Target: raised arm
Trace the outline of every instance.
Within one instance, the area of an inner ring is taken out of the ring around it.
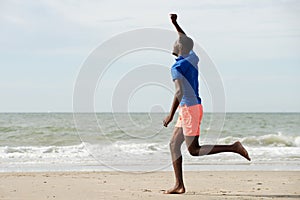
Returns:
[[[186,35],[184,31],[182,29],[178,24],[177,21],[177,15],[175,14],[170,14],[170,16],[172,23],[175,27],[179,35],[182,34]]]

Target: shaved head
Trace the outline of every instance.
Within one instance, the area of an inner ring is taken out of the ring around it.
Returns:
[[[173,50],[173,55],[179,56],[177,55],[181,54],[179,55],[187,54],[192,50],[194,45],[193,40],[189,37],[183,34],[175,41],[175,42]]]

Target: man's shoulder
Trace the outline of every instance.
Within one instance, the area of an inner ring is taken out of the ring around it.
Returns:
[[[191,51],[188,57],[182,58],[184,57],[182,57],[178,59],[175,60],[177,61],[173,64],[172,68],[184,68],[192,66],[197,67],[198,61],[199,63],[199,59],[198,57],[195,53],[194,51]]]
[[[182,66],[182,60],[178,60],[172,65],[172,69],[174,69]]]

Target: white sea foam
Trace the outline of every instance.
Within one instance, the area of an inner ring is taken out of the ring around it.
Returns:
[[[128,142],[120,142],[122,141],[109,144],[95,144],[83,143],[71,146],[43,146],[39,147],[33,146],[9,147],[0,147],[0,163],[83,163],[92,162],[99,161],[102,163],[117,164],[126,162],[128,165],[138,163],[142,163],[148,160],[154,162],[163,160],[168,162],[170,154],[169,151],[168,144],[164,143],[150,143]],[[258,146],[256,147],[246,146],[251,156],[255,158],[254,160],[259,161],[295,161],[300,162],[300,147],[293,147],[279,146],[275,147],[267,146]],[[222,160],[225,161],[236,161],[242,159],[233,154],[226,153],[228,154],[220,154],[213,156],[206,156],[199,158],[202,161],[209,161],[213,162]],[[184,154],[189,155],[184,144],[182,150]],[[228,140],[224,137],[224,141]]]
[[[85,158],[89,158],[89,154],[82,143],[77,145],[67,146],[39,146],[41,147],[33,146],[29,146],[11,147],[7,146],[3,147],[0,147],[0,163],[80,163]]]
[[[286,136],[280,133],[276,134],[269,134],[257,136],[236,137],[230,136],[219,139],[219,143],[227,143],[225,144],[231,143],[237,140],[239,140],[244,144],[249,146],[253,146],[258,147],[256,146],[267,147],[265,146],[274,147],[300,147],[300,137],[298,136]]]

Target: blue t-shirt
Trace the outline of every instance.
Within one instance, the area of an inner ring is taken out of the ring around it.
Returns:
[[[190,51],[190,53],[186,56],[179,56],[176,60],[175,64],[171,67],[171,72],[173,80],[173,81],[176,79],[180,79],[182,82],[183,95],[182,99],[180,103],[180,106],[187,105],[185,106],[190,106],[198,104],[201,104],[201,99],[199,96],[199,91],[198,93],[199,88],[198,75],[198,65],[199,59],[197,55],[192,51]]]

